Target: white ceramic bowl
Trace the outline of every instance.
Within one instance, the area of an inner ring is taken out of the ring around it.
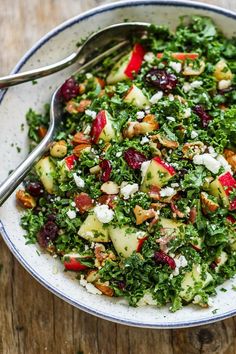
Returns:
[[[89,294],[80,286],[78,282],[63,272],[63,268],[60,262],[45,254],[38,255],[36,245],[25,245],[24,233],[19,225],[20,219],[20,210],[16,207],[14,194],[0,210],[0,230],[10,250],[28,271],[43,285],[52,292],[71,304],[94,315],[113,321],[133,326],[156,328],[170,328],[194,326],[216,321],[229,317],[236,314],[236,296],[232,289],[233,280],[227,282],[223,287],[229,290],[225,292],[219,291],[214,301],[214,307],[207,309],[201,309],[190,305],[175,313],[170,313],[168,308],[159,309],[152,307],[135,308],[129,307],[118,299]],[[178,16],[198,14],[212,17],[221,30],[227,35],[232,36],[236,30],[236,14],[219,8],[192,2],[176,1],[152,1],[127,1],[96,8],[64,23],[43,37],[20,61],[13,72],[25,70],[54,62],[64,57],[73,51],[78,40],[99,28],[128,19],[169,25],[173,29],[178,24]],[[0,113],[0,127],[1,137],[0,141],[1,159],[0,180],[3,180],[11,169],[21,162],[28,152],[27,129],[21,132],[21,124],[25,122],[25,114],[30,106],[40,112],[45,102],[49,102],[52,92],[67,76],[75,70],[75,65],[50,77],[39,80],[37,85],[32,86],[32,83],[27,83],[17,87],[9,89],[1,98]],[[16,153],[16,145],[21,147],[21,153]],[[15,144],[12,148],[11,142]],[[214,309],[218,310],[213,313]]]

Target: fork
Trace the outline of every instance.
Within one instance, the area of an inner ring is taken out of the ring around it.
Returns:
[[[59,62],[42,68],[12,75],[7,76],[0,78],[0,88],[5,88],[46,76],[61,70],[67,67],[77,61],[79,67],[76,72],[71,75],[73,76],[80,72],[87,70],[101,62],[104,59],[115,52],[122,49],[127,48],[133,35],[141,35],[147,31],[150,25],[149,23],[137,22],[128,22],[113,25],[106,27],[90,36],[78,50]],[[46,136],[42,140],[28,156],[3,182],[0,186],[0,207],[21,182],[33,166],[48,149],[60,125],[63,111],[60,95],[61,86],[59,86],[52,95],[50,109],[50,121]],[[120,56],[124,54],[124,50],[113,59],[117,60]],[[94,56],[95,49],[101,54]],[[110,46],[113,42],[119,42],[111,47]]]

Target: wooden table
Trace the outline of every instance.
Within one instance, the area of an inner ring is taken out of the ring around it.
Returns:
[[[236,353],[236,317],[214,324],[195,328],[174,330],[158,330],[138,329],[116,324],[94,317],[72,307],[49,292],[31,277],[14,258],[0,238],[0,262],[3,266],[0,272],[0,354],[36,354],[40,353],[61,354],[108,354],[112,353],[123,354],[147,354],[151,353],[166,354],[224,353],[231,354]],[[0,75],[7,74],[25,51],[46,32],[65,20],[97,5],[113,1],[94,0],[0,0]],[[209,3],[236,10],[236,0],[208,0]]]

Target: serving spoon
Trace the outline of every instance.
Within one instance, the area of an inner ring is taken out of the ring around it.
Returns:
[[[90,69],[96,65],[111,54],[122,49],[127,48],[133,35],[140,36],[146,32],[150,26],[150,23],[136,22],[126,22],[112,25],[104,28],[90,36],[77,51],[73,53],[64,59],[54,64],[37,69],[21,73],[11,75],[0,78],[0,89],[5,88],[46,76],[61,70],[76,62],[78,63],[78,69],[71,76],[75,75],[80,72]],[[33,166],[48,149],[61,123],[63,114],[63,103],[61,99],[61,85],[56,89],[51,98],[49,127],[45,136],[42,140],[28,156],[3,182],[0,186],[0,207],[21,182]],[[120,56],[118,55],[115,60]]]

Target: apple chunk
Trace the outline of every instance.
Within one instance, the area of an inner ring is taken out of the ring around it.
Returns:
[[[135,85],[133,84],[129,90],[128,91],[124,99],[125,102],[132,104],[140,109],[142,109],[148,106],[149,106],[149,102],[147,98],[143,93],[142,90]]]
[[[55,189],[55,176],[54,178],[55,172],[55,167],[49,156],[48,156],[40,159],[35,166],[35,170],[41,181],[44,187],[49,194],[53,194]]]
[[[113,68],[108,76],[106,80],[108,84],[113,84],[118,82],[121,81],[129,79],[133,79],[133,73],[137,73],[140,70],[145,52],[144,48],[139,44],[135,44],[132,51],[128,54],[120,59],[116,65]]]
[[[174,168],[169,164],[164,161],[159,157],[154,157],[150,162],[146,170],[147,171],[143,171],[143,180],[141,184],[141,190],[142,192],[146,192],[150,190],[153,186],[160,188],[166,184],[175,174],[176,173]]]
[[[97,218],[94,214],[89,214],[86,219],[85,219],[78,232],[78,235],[83,238],[91,242],[108,242],[110,241],[108,232],[108,228],[103,225]]]
[[[134,251],[139,252],[141,248],[143,242],[146,237],[146,233],[135,228],[134,227],[124,226],[122,228],[110,226],[109,229],[109,234],[116,252],[122,257],[126,258],[130,256]]]
[[[209,189],[209,193],[220,199],[225,207],[230,207],[231,203],[233,204],[234,202],[230,202],[230,194],[236,187],[236,181],[235,179],[230,172],[227,172],[217,177],[214,181],[210,183]]]
[[[91,134],[92,142],[94,143],[98,143],[100,139],[106,142],[108,142],[114,138],[115,138],[116,134],[116,132],[112,124],[112,118],[110,114],[105,110],[103,110],[98,113],[96,117],[92,123]]]

